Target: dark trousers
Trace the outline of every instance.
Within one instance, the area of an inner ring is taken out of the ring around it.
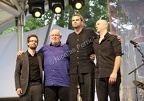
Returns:
[[[108,94],[110,98],[110,101],[120,101],[119,92],[119,87],[121,82],[121,78],[119,76],[117,79],[116,83],[112,84],[110,84],[108,83],[109,79],[108,77],[106,78],[100,78],[96,79],[96,89],[97,93],[98,101],[108,101]]]
[[[44,92],[45,100],[46,101],[58,101],[58,99],[61,101],[69,101],[69,87],[55,86],[47,86],[47,88],[46,86],[44,90],[45,94]]]
[[[79,74],[82,76],[78,77],[77,75],[70,75],[70,101],[77,101],[78,87],[77,89],[78,84],[80,87],[80,91],[82,99],[82,101],[94,101],[95,88],[94,75],[93,71],[90,73]]]
[[[20,96],[20,100],[18,101],[43,101],[42,98],[42,85],[40,84],[38,85],[29,85],[28,89],[24,95]]]

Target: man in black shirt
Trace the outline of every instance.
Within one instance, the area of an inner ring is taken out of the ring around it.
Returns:
[[[28,50],[21,55],[17,57],[16,63],[15,76],[15,81],[16,91],[20,98],[20,101],[42,101],[42,79],[43,73],[42,75],[43,69],[43,55],[41,53],[37,53],[36,50],[38,43],[38,39],[37,35],[33,34],[32,34],[27,37],[27,42]]]
[[[78,87],[79,87],[82,99],[82,101],[94,101],[94,91],[95,93],[94,85],[95,87],[94,82],[95,78],[94,77],[94,67],[95,65],[93,61],[91,60],[90,59],[90,55],[93,54],[93,48],[92,46],[94,38],[96,38],[97,35],[96,34],[93,30],[89,29],[82,28],[84,27],[84,20],[82,16],[78,14],[74,14],[72,17],[72,25],[74,29],[74,32],[69,35],[67,41],[68,46],[69,44],[70,54],[70,66],[69,70],[70,80],[70,101],[77,101]]]
[[[120,66],[122,53],[121,46],[121,42],[118,40],[116,35],[112,35],[108,33],[108,24],[106,20],[98,20],[96,23],[96,29],[99,34],[98,38],[95,39],[93,43],[93,46],[96,57],[97,62],[96,67],[96,89],[97,93],[98,101],[108,101],[108,94],[110,98],[110,101],[120,101],[119,92],[119,87],[121,82],[120,71]]]

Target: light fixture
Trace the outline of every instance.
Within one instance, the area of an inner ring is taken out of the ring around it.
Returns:
[[[57,14],[60,14],[62,12],[62,8],[61,4],[54,4],[52,8],[52,11]]]
[[[34,8],[32,13],[33,17],[37,18],[41,18],[42,14],[42,13],[41,9],[37,8]]]
[[[69,0],[69,4],[72,5],[73,8],[77,10],[80,10],[84,5],[84,0]]]
[[[45,10],[44,12],[44,0],[28,0],[29,8],[29,13],[32,14],[33,17],[37,18],[41,18],[42,14],[44,14]]]
[[[49,0],[49,10],[50,8],[53,12],[54,13],[58,14],[62,13],[62,12],[64,9],[64,0]]]

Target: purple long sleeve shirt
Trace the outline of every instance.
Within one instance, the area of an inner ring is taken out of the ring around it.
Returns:
[[[43,53],[44,57],[44,82],[45,86],[60,86],[69,87],[69,77],[68,73],[69,65],[69,48],[67,44],[61,44],[58,46],[54,46],[50,44],[51,45],[46,45],[42,47],[39,51],[39,52]]]

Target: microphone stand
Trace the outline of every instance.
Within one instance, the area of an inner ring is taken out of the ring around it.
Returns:
[[[142,64],[133,70],[127,75],[129,75],[134,72],[134,78],[136,82],[136,70],[137,70],[142,66],[144,65],[144,64],[143,62]],[[136,44],[136,45],[133,46],[138,50],[138,51],[141,55],[142,56],[142,60],[144,63],[144,56],[142,52],[141,53],[141,49],[140,46]],[[138,101],[138,91],[136,86],[136,101]]]

